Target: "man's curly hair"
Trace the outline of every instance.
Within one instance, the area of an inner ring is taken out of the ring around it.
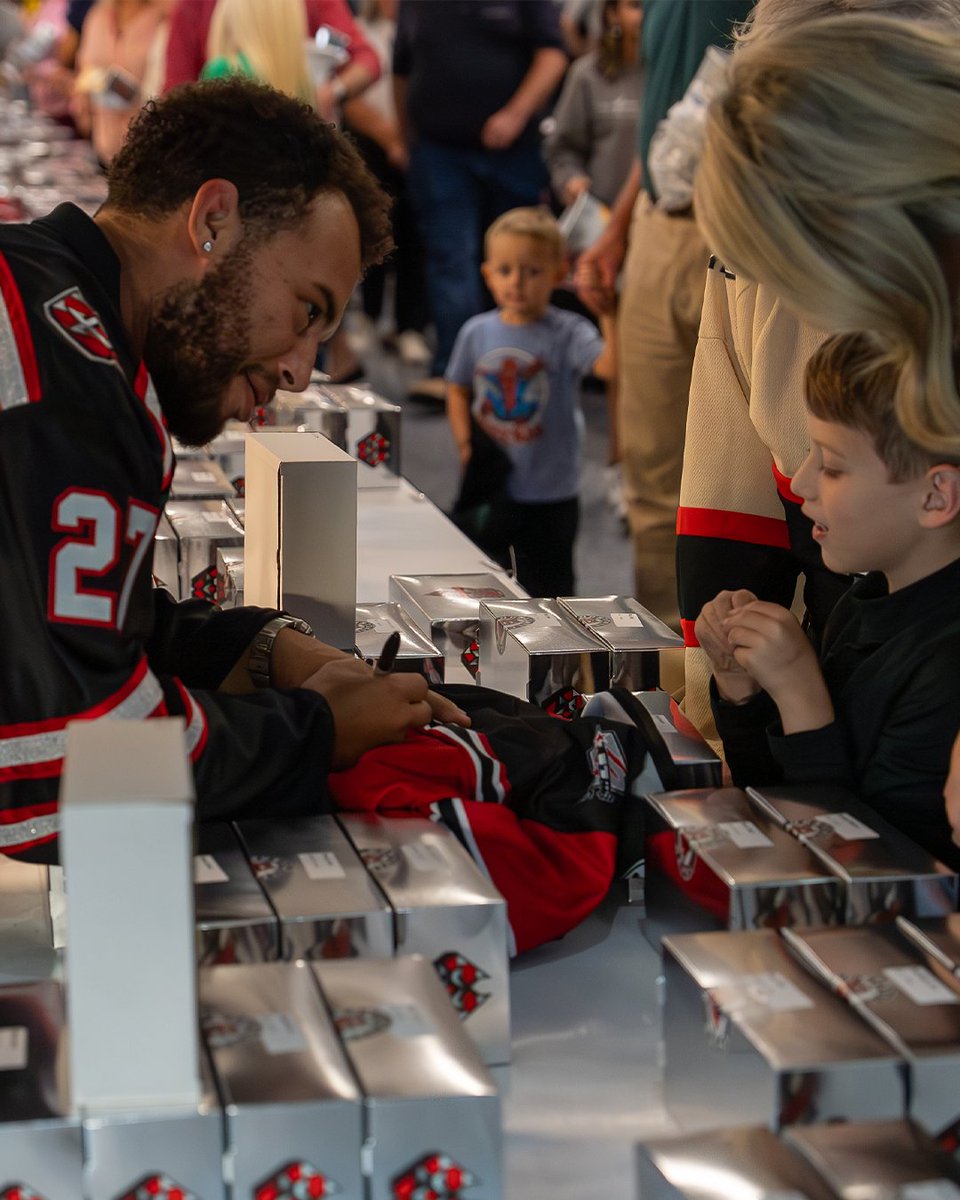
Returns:
[[[160,99],[148,101],[131,125],[124,143],[108,169],[108,207],[154,219],[167,216],[193,197],[203,183],[216,177],[231,181],[239,191],[239,214],[249,235],[268,235],[298,226],[311,202],[321,193],[340,191],[349,203],[359,224],[363,267],[382,260],[392,247],[388,199],[350,141],[307,105],[265,85],[235,76],[225,79],[180,85]]]

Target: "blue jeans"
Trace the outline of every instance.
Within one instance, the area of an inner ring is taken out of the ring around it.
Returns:
[[[409,181],[426,249],[427,284],[431,311],[437,334],[437,349],[432,374],[443,375],[457,334],[465,321],[489,305],[480,274],[484,231],[495,218],[512,207],[537,205],[548,180],[538,144],[515,146],[499,151],[451,146],[419,139],[412,148]]]

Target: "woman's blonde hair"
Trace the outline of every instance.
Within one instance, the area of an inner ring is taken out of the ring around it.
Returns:
[[[303,0],[217,0],[209,30],[207,44],[207,59],[225,58],[235,63],[241,53],[246,57],[256,78],[287,94],[315,106],[316,96],[306,53],[308,30]]]
[[[864,331],[875,348],[875,365],[892,364],[897,370],[896,410],[907,436],[931,450],[955,456],[960,452],[960,404],[953,367],[955,307],[938,255],[943,238],[960,235],[960,38],[954,30],[926,22],[849,12],[758,36],[736,50],[730,64],[729,87],[710,109],[703,153],[695,185],[695,211],[711,250],[733,271],[769,286],[811,323],[838,332]]]

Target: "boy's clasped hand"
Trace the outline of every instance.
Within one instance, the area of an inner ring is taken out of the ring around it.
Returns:
[[[815,651],[793,614],[783,606],[760,600],[749,590],[721,592],[703,608],[695,624],[695,632],[701,646],[711,659],[718,693],[723,701],[735,704],[745,703],[761,691],[765,691],[777,705],[785,733],[819,728],[833,721],[833,708]]]

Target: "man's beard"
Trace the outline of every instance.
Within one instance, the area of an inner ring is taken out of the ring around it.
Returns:
[[[250,359],[250,314],[253,291],[249,271],[251,255],[243,241],[218,266],[206,272],[199,284],[188,280],[172,286],[155,301],[144,349],[144,358],[170,431],[185,445],[203,446],[219,433],[226,421],[221,411],[226,390]]]

